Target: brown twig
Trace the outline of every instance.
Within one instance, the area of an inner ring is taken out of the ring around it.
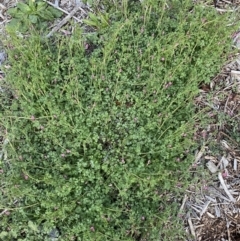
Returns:
[[[55,32],[57,31],[64,25],[69,21],[69,19],[73,17],[75,13],[79,10],[79,6],[77,6],[79,5],[75,6],[73,10],[67,15],[69,16],[67,16],[52,29],[46,36],[48,38]]]
[[[58,6],[55,5],[49,1],[43,0],[44,1],[53,7],[61,11],[67,15],[71,14]],[[81,23],[82,23],[82,20],[81,20],[74,16],[71,17],[73,18],[77,21]]]
[[[221,172],[219,172],[218,177],[221,184],[225,192],[229,198],[232,202],[236,202],[235,198],[232,196],[227,187],[225,184],[225,183],[222,176]]]

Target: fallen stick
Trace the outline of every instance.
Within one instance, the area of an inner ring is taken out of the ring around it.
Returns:
[[[190,229],[191,234],[195,237],[193,238],[196,238],[195,230],[193,225],[192,222],[191,217],[189,217],[188,220],[188,222]]]
[[[69,16],[67,16],[54,27],[46,36],[48,38],[55,32],[57,31],[64,25],[68,22],[70,18],[72,18],[75,13],[79,10],[79,6],[77,6],[79,5],[75,6],[73,10],[67,15]]]
[[[227,187],[225,184],[225,183],[222,176],[221,172],[219,172],[218,175],[219,180],[224,190],[231,201],[235,203],[236,201],[234,197],[232,196]]]
[[[69,12],[66,11],[58,6],[57,6],[49,1],[43,0],[43,1],[47,3],[53,7],[59,10],[68,15],[69,15]],[[81,23],[82,23],[82,20],[81,20],[74,16],[72,16],[74,19]]]
[[[207,211],[208,207],[211,202],[212,201],[207,201],[204,206],[200,214],[200,216],[201,218],[206,211]]]
[[[188,197],[187,197],[186,193],[182,202],[182,204],[180,208],[180,212],[183,210]]]

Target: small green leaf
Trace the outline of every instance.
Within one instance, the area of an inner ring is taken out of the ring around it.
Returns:
[[[36,11],[36,4],[35,0],[28,0],[27,3],[30,8],[32,11]]]
[[[18,30],[20,30],[18,31],[23,33],[28,31],[29,29],[29,24],[27,23],[21,23]]]
[[[34,24],[37,23],[38,19],[39,18],[35,15],[29,15],[29,20],[32,21],[30,22]]]
[[[97,16],[95,14],[89,13],[89,15],[90,19],[96,22],[100,21],[99,20]]]
[[[62,12],[52,7],[48,7],[47,9],[53,14],[55,18],[58,18],[62,16]]]
[[[37,5],[37,12],[39,12],[43,11],[46,7],[47,6],[45,2],[38,2]]]
[[[96,22],[90,20],[84,19],[83,22],[90,26],[94,27],[98,27],[98,23],[97,25]]]
[[[18,8],[24,13],[30,13],[31,11],[30,7],[28,5],[21,2],[20,1],[17,5]]]
[[[36,232],[39,232],[37,225],[32,222],[33,221],[28,221],[28,224],[29,228]]]
[[[13,17],[13,15],[14,17],[17,12],[19,10],[15,7],[16,8],[12,8],[8,9],[7,13]]]
[[[0,234],[0,238],[4,238],[8,236],[8,232],[4,231],[3,230]]]
[[[21,24],[21,21],[19,19],[15,18],[14,18],[6,25],[6,30],[9,32],[14,32],[18,29]]]
[[[107,14],[101,14],[100,17],[102,23],[105,27],[109,25],[109,15]]]
[[[47,10],[43,12],[38,12],[37,15],[38,15],[45,20],[53,20],[54,19],[54,15],[48,10]]]
[[[20,11],[17,11],[15,15],[14,16],[14,17],[19,19],[22,20],[26,18],[26,14]]]

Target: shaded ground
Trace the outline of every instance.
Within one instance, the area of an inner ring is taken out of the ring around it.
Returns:
[[[187,232],[191,234],[193,238],[188,240],[209,241],[213,240],[230,241],[236,241],[240,240],[240,54],[238,50],[235,56],[229,56],[229,62],[224,66],[219,74],[213,78],[210,84],[200,86],[200,95],[195,99],[195,103],[199,110],[208,114],[209,118],[208,123],[203,130],[200,124],[196,133],[196,138],[201,144],[200,150],[196,153],[196,157],[191,170],[194,180],[196,180],[193,185],[190,185],[183,200],[181,211],[183,210],[182,216],[185,223]],[[236,1],[232,3],[228,1],[218,1],[216,7],[219,12],[238,10],[240,3]],[[240,31],[232,34],[233,48],[240,49]]]
[[[197,134],[197,139],[201,138],[203,144],[201,150],[196,154],[196,158],[192,168],[193,178],[197,179],[197,184],[191,185],[187,190],[183,205],[185,211],[184,218],[188,232],[195,236],[195,240],[201,240],[205,241],[210,240],[230,240],[235,241],[240,240],[240,147],[239,143],[240,131],[239,119],[240,105],[240,55],[232,57],[230,61],[212,81],[209,86],[201,86],[201,93],[196,99],[196,104],[207,111],[211,120],[206,129],[200,129]]]

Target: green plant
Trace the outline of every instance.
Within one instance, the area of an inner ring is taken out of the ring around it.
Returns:
[[[43,40],[37,35],[31,35],[23,41],[14,34],[11,40],[13,47],[8,51],[10,68],[6,70],[7,82],[11,85],[12,95],[10,104],[2,106],[1,122],[5,129],[6,137],[9,141],[5,148],[8,157],[1,164],[4,195],[1,200],[1,210],[7,210],[0,224],[0,235],[6,240],[49,240],[52,230],[60,230],[58,240],[86,240],[90,241],[111,240],[170,240],[183,239],[184,233],[176,216],[179,206],[178,200],[187,184],[190,176],[187,170],[193,159],[192,155],[195,113],[192,99],[198,92],[198,83],[209,80],[219,68],[224,60],[224,52],[231,45],[218,45],[217,40],[227,40],[231,30],[224,27],[227,22],[225,16],[218,16],[212,9],[206,10],[187,1],[177,7],[172,17],[171,9],[165,9],[165,1],[146,1],[142,4],[137,1],[124,6],[124,12],[118,11],[114,22],[95,33],[83,34],[77,27],[71,37],[56,36],[52,39]]]
[[[82,21],[86,24],[99,30],[104,28],[108,27],[109,23],[109,14],[105,13],[100,13],[96,15],[92,13],[89,12],[89,18],[91,19],[85,19]]]
[[[7,11],[11,16],[12,18],[10,22],[7,26],[7,30],[10,31],[15,32],[16,30],[22,32],[26,32],[29,28],[29,27],[33,25],[36,27],[44,27],[48,21],[55,20],[53,19],[61,17],[62,13],[58,10],[48,5],[47,3],[42,1],[28,0],[27,3],[19,2],[17,3],[16,7],[12,8],[11,8]]]

